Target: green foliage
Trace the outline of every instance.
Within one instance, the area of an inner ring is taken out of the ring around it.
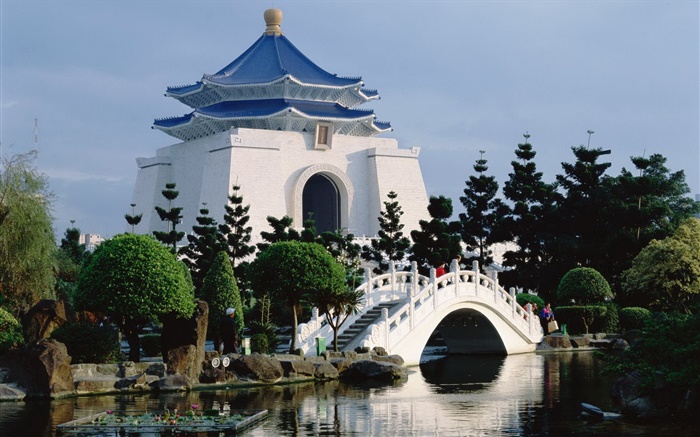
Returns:
[[[377,267],[373,269],[374,273],[381,274],[388,271],[390,261],[398,262],[403,260],[407,251],[411,244],[410,240],[405,236],[402,230],[405,226],[400,221],[401,217],[404,213],[396,199],[398,196],[393,190],[387,196],[390,200],[384,202],[384,210],[380,212],[378,238],[371,241],[371,245],[363,247],[362,256],[365,260],[377,263]]]
[[[497,223],[500,237],[515,242],[517,248],[504,252],[502,265],[513,268],[503,272],[499,278],[505,284],[521,287],[525,290],[536,291],[545,290],[546,281],[543,273],[551,262],[552,242],[552,225],[555,219],[554,213],[556,202],[559,197],[556,191],[556,185],[543,182],[543,173],[537,171],[534,159],[536,153],[528,140],[531,135],[525,134],[526,143],[518,144],[515,153],[517,160],[510,162],[514,172],[509,174],[509,180],[505,182],[503,189],[504,197],[511,202]]]
[[[567,324],[567,331],[571,334],[589,334],[589,328],[596,322],[600,322],[606,315],[609,309],[605,306],[597,305],[583,305],[581,306],[567,306],[557,307],[555,311],[555,315],[559,325]]]
[[[272,244],[277,242],[290,241],[300,241],[301,239],[299,232],[292,228],[293,219],[287,215],[280,219],[268,215],[267,220],[268,224],[273,228],[272,232],[261,231],[260,235],[264,242],[256,245],[259,252],[261,252],[268,248]]]
[[[674,311],[687,310],[687,304],[700,294],[700,220],[693,218],[684,220],[672,236],[661,240],[652,240],[649,245],[642,250],[633,261],[632,267],[622,274],[622,287],[625,299],[641,306]]]
[[[342,265],[345,271],[346,283],[348,288],[354,289],[362,283],[363,277],[362,271],[360,267],[361,262],[360,255],[362,249],[360,245],[353,242],[355,238],[353,234],[347,233],[345,235],[339,231],[333,232],[324,232],[316,239],[318,243],[322,245],[337,262]]]
[[[596,321],[591,328],[594,332],[611,333],[616,333],[620,331],[620,325],[619,306],[615,303],[610,301],[598,304],[607,308],[605,315]]]
[[[168,210],[156,205],[155,209],[161,220],[168,222],[168,228],[167,232],[163,231],[154,231],[153,234],[157,240],[167,246],[171,246],[172,253],[176,253],[177,249],[177,243],[185,236],[185,232],[178,232],[176,228],[178,223],[182,217],[181,213],[183,208],[181,207],[173,207],[172,203],[179,195],[179,191],[175,191],[176,183],[166,183],[165,190],[161,191],[162,195],[167,200],[168,206]]]
[[[249,214],[250,205],[243,206],[243,197],[239,195],[240,186],[232,185],[232,194],[228,197],[229,203],[225,206],[224,223],[219,226],[219,231],[222,237],[234,270],[234,274],[240,284],[247,284],[247,280],[245,275],[247,270],[244,265],[243,260],[255,252],[255,246],[250,244],[251,242],[252,227],[247,225],[250,219]]]
[[[342,326],[349,316],[357,313],[364,298],[364,291],[352,289],[339,290],[325,289],[316,289],[312,290],[308,298],[310,303],[319,309],[319,313],[326,315],[326,320],[333,330],[334,334],[334,350],[338,352],[337,337],[338,329]]]
[[[141,337],[141,349],[144,355],[148,357],[157,357],[162,354],[161,347],[161,335],[156,333],[151,334],[146,334]]]
[[[54,299],[54,273],[56,246],[52,227],[51,206],[55,196],[50,192],[47,177],[35,168],[36,151],[21,155],[15,155],[8,159],[2,158],[0,173],[0,304],[16,317],[25,312],[41,299]]]
[[[73,227],[66,229],[64,238],[62,238],[60,248],[75,264],[80,265],[86,252],[85,245],[79,243],[80,235],[80,229]]]
[[[293,328],[295,333],[298,325],[298,316],[301,311],[302,303],[312,290],[324,290],[339,292],[345,289],[345,273],[343,267],[335,261],[325,248],[315,243],[309,243],[293,241],[287,241],[273,244],[259,254],[251,266],[250,279],[255,292],[259,295],[269,294],[272,299],[284,303],[292,309],[293,319]],[[296,339],[293,335],[291,349],[296,350]]]
[[[209,210],[202,207],[199,211],[201,215],[196,218],[198,225],[192,226],[193,233],[187,235],[188,245],[184,246],[180,249],[180,255],[184,256],[183,261],[190,271],[195,289],[195,293],[197,297],[202,297],[202,283],[213,262],[214,258],[220,251],[225,250],[225,244],[220,241],[223,237],[219,233],[217,227],[216,220],[209,216]]]
[[[277,326],[273,324],[268,322],[253,321],[248,324],[250,330],[250,334],[253,336],[261,334],[265,336],[267,342],[269,352],[275,351],[277,347],[280,343],[280,340],[277,334]]]
[[[225,251],[221,251],[216,256],[209,271],[205,277],[202,286],[202,297],[209,305],[209,321],[208,330],[210,338],[218,338],[222,324],[222,320],[226,317],[226,309],[230,307],[235,309],[235,314],[234,318],[238,333],[242,332],[244,326],[243,311],[241,299],[236,279],[235,279],[232,266],[228,255]]]
[[[131,205],[132,209],[132,213],[131,215],[127,214],[124,215],[124,217],[127,222],[131,227],[131,232],[134,233],[134,227],[140,223],[142,218],[142,214],[135,214],[135,208],[136,204],[132,203]]]
[[[652,313],[648,309],[639,307],[628,307],[620,309],[620,327],[625,330],[642,329],[645,325],[652,317]]]
[[[483,158],[484,151],[482,149],[480,156],[473,168],[479,176],[470,176],[460,200],[465,208],[466,212],[459,215],[461,225],[462,239],[466,243],[467,251],[476,253],[476,256],[469,257],[464,261],[469,262],[477,260],[481,266],[490,265],[493,261],[492,253],[490,246],[499,241],[499,236],[496,230],[499,219],[505,212],[506,208],[496,196],[499,186],[494,176],[486,176],[484,172],[488,171],[487,160]]]
[[[194,294],[183,266],[167,248],[161,245],[152,237],[146,235],[122,234],[105,241],[97,247],[87,264],[82,268],[78,284],[74,296],[74,303],[77,310],[86,309],[105,313],[117,323],[126,336],[131,348],[130,360],[139,361],[138,333],[145,324],[163,315],[172,313],[183,318],[189,318],[194,310]]]
[[[447,221],[453,214],[452,200],[442,196],[436,197],[431,196],[429,202],[428,209],[431,221],[419,220],[420,230],[411,230],[411,237],[414,243],[410,250],[409,260],[417,262],[420,273],[427,275],[431,267],[436,267],[442,262],[447,262],[461,255],[461,225],[459,221]]]
[[[648,382],[650,389],[655,379],[655,372],[662,372],[666,380],[675,391],[675,396],[682,397],[690,387],[697,387],[700,382],[700,361],[697,354],[700,349],[700,314],[691,315],[675,313],[659,313],[647,322],[639,340],[633,344],[624,354],[612,360],[608,370],[617,373],[625,373],[635,370],[641,372],[642,378]]]
[[[113,326],[107,325],[100,326],[94,323],[86,321],[65,324],[52,332],[50,337],[66,345],[68,354],[71,356],[71,364],[86,363],[112,363],[120,360],[121,356],[120,345],[118,337],[118,332]]]
[[[561,280],[557,289],[557,297],[559,302],[568,303],[573,301],[578,304],[586,305],[599,302],[613,298],[612,292],[608,283],[602,275],[594,269],[586,267],[578,267],[567,272]]]
[[[8,312],[2,308],[0,308],[0,355],[10,349],[23,343],[24,339],[21,324]]]
[[[537,295],[526,293],[517,293],[516,296],[516,301],[520,306],[524,307],[527,303],[536,304],[539,310],[543,309],[545,306],[544,300]]]
[[[269,353],[273,350],[270,347],[269,342],[267,336],[263,333],[257,333],[251,337],[251,352],[255,352],[263,354]]]

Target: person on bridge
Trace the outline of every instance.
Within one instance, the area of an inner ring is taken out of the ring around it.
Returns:
[[[541,321],[544,333],[547,335],[550,333],[548,327],[548,323],[555,320],[553,311],[551,308],[551,303],[547,303],[542,310],[541,317]]]
[[[441,262],[440,263],[436,269],[436,278],[437,278],[445,274],[446,273],[445,268],[445,261]]]

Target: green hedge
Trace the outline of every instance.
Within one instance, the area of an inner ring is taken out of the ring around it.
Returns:
[[[648,321],[652,319],[652,314],[650,310],[640,307],[629,307],[620,309],[620,325],[623,330],[642,329]]]
[[[11,348],[24,343],[24,339],[21,324],[8,312],[0,307],[0,355]]]
[[[536,304],[538,308],[538,311],[540,311],[544,308],[545,304],[544,300],[537,295],[526,293],[520,293],[516,295],[516,301],[521,307],[525,307],[526,303]]]
[[[619,305],[613,302],[607,302],[598,304],[607,308],[606,314],[602,317],[596,320],[591,327],[591,332],[610,333],[618,333],[620,330]]]
[[[85,363],[112,363],[121,360],[121,350],[118,336],[118,332],[113,326],[109,325],[100,326],[97,324],[85,321],[79,322],[66,324],[58,328],[51,333],[51,338],[65,344],[68,352],[72,359],[72,364]]]
[[[251,347],[251,352],[257,352],[263,354],[270,352],[269,348],[269,344],[267,336],[263,333],[259,333],[252,336],[250,341]]]
[[[605,278],[596,270],[588,267],[579,267],[568,271],[561,280],[557,288],[557,301],[564,303],[574,302],[580,305],[588,305],[604,301],[607,299],[612,299],[613,295],[609,284]]]
[[[141,349],[145,357],[156,357],[161,356],[161,334],[149,334],[143,335],[140,339]]]
[[[568,334],[583,334],[593,332],[596,323],[604,323],[604,319],[608,311],[607,306],[597,305],[590,305],[586,306],[569,306],[557,307],[554,312],[560,328],[564,324],[566,324]]]

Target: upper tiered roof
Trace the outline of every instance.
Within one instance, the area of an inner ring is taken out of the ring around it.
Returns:
[[[282,33],[280,27],[282,12],[276,9],[268,9],[265,13],[266,31],[252,46],[236,59],[213,75],[205,75],[195,84],[168,88],[166,94],[191,107],[194,111],[181,117],[155,120],[154,127],[182,140],[190,140],[237,127],[314,132],[317,121],[334,123],[334,133],[368,136],[391,130],[389,123],[376,122],[372,111],[351,109],[365,102],[380,98],[376,90],[365,90],[361,78],[345,78],[329,73],[316,65],[295,47]]]

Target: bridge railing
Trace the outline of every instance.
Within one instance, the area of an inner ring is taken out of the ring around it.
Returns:
[[[349,344],[345,347],[365,346],[370,347],[381,346],[388,350],[423,321],[444,302],[469,296],[488,305],[495,310],[516,329],[534,341],[541,336],[542,331],[537,317],[530,311],[516,304],[514,288],[507,291],[500,286],[495,272],[490,277],[480,273],[478,263],[474,261],[472,270],[461,270],[457,262],[453,261],[450,272],[439,277],[435,277],[435,269],[431,269],[429,277],[418,274],[416,262],[412,263],[411,271],[396,271],[392,262],[388,273],[372,277],[370,268],[365,270],[365,282],[356,289],[364,292],[364,298],[359,313],[348,318],[339,331],[339,335],[370,309],[382,303],[388,302],[405,303],[389,315],[388,309],[383,308],[381,320],[367,328],[364,336],[358,336],[360,340]],[[297,343],[305,354],[312,352],[316,337],[334,338],[332,330],[325,320],[325,316],[320,316],[315,308],[311,320],[299,326],[297,331],[298,339]]]

